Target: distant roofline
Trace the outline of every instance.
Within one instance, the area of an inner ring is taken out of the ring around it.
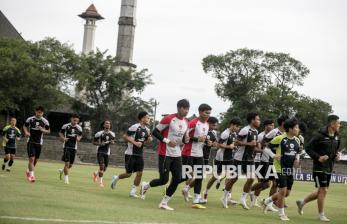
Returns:
[[[12,30],[16,32],[17,36],[16,37],[12,36],[0,36],[1,37],[13,38],[17,38],[23,40],[25,40],[22,36],[10,21],[0,9],[0,16],[3,16],[8,24],[12,29]]]

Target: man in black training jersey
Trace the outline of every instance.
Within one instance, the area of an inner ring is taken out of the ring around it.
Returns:
[[[144,167],[143,151],[144,145],[150,143],[152,140],[150,129],[147,127],[150,123],[150,117],[147,112],[140,112],[138,115],[138,120],[139,122],[131,126],[123,136],[124,140],[128,142],[128,146],[125,152],[125,173],[120,174],[119,176],[115,175],[112,180],[111,188],[114,189],[118,180],[131,177],[132,173],[136,173],[132,187],[130,193],[130,197],[138,198],[137,192],[137,188],[140,184]]]
[[[75,115],[72,115],[70,119],[70,123],[64,124],[61,129],[59,133],[60,138],[63,143],[63,152],[62,161],[66,163],[65,164],[63,169],[59,169],[59,174],[60,180],[62,180],[62,176],[64,173],[64,182],[65,184],[69,184],[69,180],[68,173],[69,175],[69,170],[74,162],[78,144],[82,137],[82,128],[79,124],[79,119],[78,115],[74,114]]]
[[[341,142],[339,134],[340,124],[339,117],[335,115],[329,115],[327,125],[319,130],[312,138],[306,147],[306,152],[313,160],[313,177],[317,190],[309,195],[303,200],[299,200],[296,202],[298,207],[298,211],[300,215],[303,215],[303,206],[312,201],[317,200],[319,216],[320,221],[329,222],[330,220],[325,216],[324,209],[325,200],[330,183],[332,173],[333,173],[334,162],[340,160],[340,153],[338,152]]]
[[[99,166],[99,170],[92,173],[94,183],[98,182],[98,178],[100,178],[100,182],[99,183],[100,187],[104,187],[103,179],[103,175],[106,170],[108,166],[109,160],[110,150],[110,146],[111,144],[115,144],[115,136],[114,132],[111,131],[111,123],[108,119],[103,122],[103,130],[100,131],[96,133],[93,142],[94,145],[97,145],[97,159]]]
[[[260,125],[260,116],[256,113],[249,113],[247,116],[248,125],[240,130],[237,137],[237,141],[235,143],[236,146],[238,146],[234,156],[235,167],[241,168],[242,173],[247,175],[247,179],[243,187],[243,192],[241,196],[240,203],[244,209],[249,209],[246,203],[247,196],[250,193],[253,181],[254,181],[253,172],[247,173],[247,166],[249,170],[254,169],[254,156],[256,152],[261,152],[261,147],[258,141],[258,133],[257,129]],[[235,182],[236,178],[233,182]]]
[[[10,124],[4,127],[2,131],[3,139],[2,143],[5,153],[4,162],[2,166],[2,170],[6,169],[6,171],[10,172],[11,166],[13,165],[14,161],[15,153],[16,155],[17,141],[19,141],[20,140],[21,134],[20,130],[16,127],[16,122],[17,122],[16,118],[12,117],[10,120]],[[6,164],[7,165],[7,169],[6,166]]]
[[[263,200],[264,213],[267,213],[268,209],[272,202],[276,201],[278,208],[280,220],[284,221],[288,221],[289,219],[285,213],[284,202],[285,198],[289,196],[294,182],[294,177],[295,173],[294,166],[296,169],[299,165],[300,153],[300,141],[297,136],[299,135],[299,123],[294,117],[284,122],[285,133],[281,135],[276,137],[269,143],[268,148],[264,148],[264,153],[270,155],[268,156],[274,159],[274,166],[276,170],[277,176],[276,181],[278,185],[278,192],[277,192],[268,198]],[[272,150],[276,152],[274,154]]]
[[[29,157],[28,169],[26,172],[27,180],[34,183],[36,179],[34,173],[34,169],[37,163],[40,156],[42,147],[43,139],[43,134],[50,134],[50,128],[48,120],[43,117],[44,111],[44,107],[40,106],[35,109],[35,116],[29,117],[25,122],[23,129],[26,137],[28,137],[27,148],[28,157]]]

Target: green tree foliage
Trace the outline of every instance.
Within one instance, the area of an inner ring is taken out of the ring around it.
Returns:
[[[67,46],[54,39],[48,39],[35,43],[19,40],[2,38],[0,41],[0,111],[6,111],[18,114],[19,118],[22,119],[33,111],[34,107],[38,105],[42,105],[49,108],[62,102],[64,98],[59,90],[63,85],[64,80],[72,76],[72,67],[74,67],[76,56],[71,49]]]
[[[341,124],[342,126],[340,130],[341,144],[340,150],[345,149],[347,150],[347,121],[342,121]],[[347,151],[345,151],[344,154],[347,154]]]
[[[106,52],[101,52],[97,50],[96,54],[82,55],[79,64],[80,66],[76,74],[77,87],[81,100],[83,101],[91,107],[90,113],[92,118],[92,125],[97,128],[103,120],[107,119],[111,120],[116,131],[125,130],[131,122],[135,122],[137,113],[143,110],[151,112],[152,105],[151,102],[146,102],[133,95],[139,94],[144,90],[146,86],[152,83],[146,69],[140,71],[117,69],[118,62],[116,57],[108,56],[107,57]]]
[[[245,49],[239,49],[234,51],[232,50],[224,54],[218,55],[210,55],[204,58],[202,62],[203,70],[216,78],[218,82],[215,87],[216,93],[224,100],[230,102],[230,107],[226,113],[222,114],[223,123],[220,128],[224,128],[230,119],[235,116],[238,116],[244,120],[247,113],[251,111],[255,111],[259,113],[262,118],[276,118],[282,114],[287,114],[291,116],[297,116],[309,126],[309,134],[320,126],[324,124],[326,117],[332,110],[330,105],[326,102],[299,94],[294,88],[303,85],[304,79],[309,73],[309,69],[299,61],[293,58],[288,54],[281,53],[265,52],[259,50]]]
[[[147,102],[141,99],[139,95],[151,81],[150,77],[145,69],[138,72],[134,70],[128,71],[116,69],[118,63],[116,58],[109,56],[104,52],[97,51],[88,55],[77,55],[70,46],[52,38],[47,38],[41,41],[34,42],[2,38],[0,42],[0,113],[16,114],[20,124],[28,116],[32,114],[36,106],[41,105],[48,109],[55,108],[60,105],[73,105],[74,110],[89,115],[94,131],[99,128],[99,125],[103,119],[109,119],[113,122],[115,131],[125,131],[127,126],[135,122],[137,113],[141,110],[152,111],[152,101]],[[76,89],[80,91],[82,98],[76,98],[75,94]]]

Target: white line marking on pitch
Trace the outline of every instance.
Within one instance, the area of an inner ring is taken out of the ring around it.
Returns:
[[[70,223],[91,223],[110,224],[174,224],[172,223],[163,223],[145,222],[124,222],[120,221],[116,222],[112,221],[94,220],[75,220],[57,219],[40,218],[30,217],[25,217],[7,216],[0,216],[0,219],[6,219],[17,220],[30,221],[47,222],[51,222]]]

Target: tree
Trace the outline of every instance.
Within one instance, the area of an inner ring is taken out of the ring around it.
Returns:
[[[58,104],[63,101],[64,97],[59,90],[68,76],[72,76],[72,72],[75,62],[76,56],[70,48],[56,40],[52,39],[48,39],[35,43],[14,39],[0,38],[0,111],[17,114],[19,120],[23,120],[28,114],[32,112],[35,106],[42,105],[49,109],[53,106]]]
[[[99,124],[105,119],[111,119],[114,124],[115,131],[126,128],[122,124],[136,120],[136,114],[141,110],[151,110],[151,102],[146,102],[132,95],[141,93],[147,85],[152,83],[149,75],[147,75],[147,70],[145,69],[138,72],[134,70],[117,70],[118,60],[114,57],[105,54],[108,52],[100,52],[98,49],[95,54],[83,55],[81,56],[79,64],[80,66],[76,74],[77,86],[77,90],[82,100],[92,108],[90,112],[92,119],[92,126],[95,128],[99,128]]]
[[[347,137],[346,138],[347,134],[347,121],[341,121],[341,127],[342,125],[340,132],[341,139],[341,143],[340,150],[345,149],[346,151],[345,150],[344,154],[347,154]]]
[[[293,58],[288,54],[282,53],[264,52],[259,50],[243,49],[234,50],[221,55],[210,55],[204,58],[202,62],[203,69],[205,73],[209,73],[218,80],[215,87],[216,93],[224,100],[230,102],[230,107],[226,113],[222,114],[222,123],[221,128],[225,128],[229,120],[235,116],[239,116],[244,121],[247,113],[251,111],[255,111],[259,113],[262,118],[276,118],[282,114],[300,117],[302,121],[307,122],[309,129],[309,134],[319,126],[323,124],[327,116],[332,110],[329,104],[320,100],[301,95],[292,88],[303,85],[304,78],[309,74],[309,69],[299,61]]]

